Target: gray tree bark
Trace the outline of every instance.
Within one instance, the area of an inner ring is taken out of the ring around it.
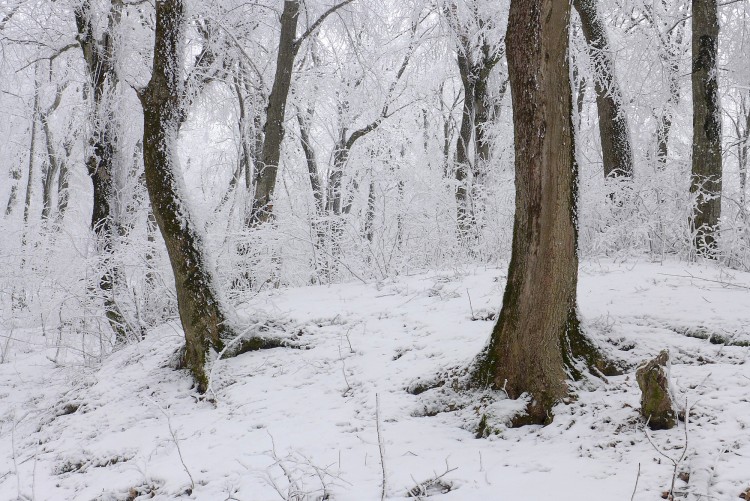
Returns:
[[[701,254],[710,255],[716,246],[716,237],[721,211],[722,172],[721,129],[721,116],[718,92],[718,46],[719,26],[716,0],[692,0],[692,70],[693,126],[692,174],[690,191],[698,196],[691,223],[694,230],[694,248]]]

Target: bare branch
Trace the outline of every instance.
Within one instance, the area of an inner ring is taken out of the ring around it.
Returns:
[[[294,41],[295,51],[298,50],[302,42],[308,37],[316,30],[317,30],[327,17],[334,13],[341,8],[353,2],[355,0],[345,0],[333,6],[323,13],[301,36]]]

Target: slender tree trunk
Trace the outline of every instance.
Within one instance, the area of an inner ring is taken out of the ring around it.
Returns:
[[[184,56],[183,34],[186,18],[182,0],[161,0],[156,3],[156,28],[152,77],[144,91],[140,95],[144,113],[143,153],[146,183],[154,215],[166,245],[175,280],[179,313],[186,341],[183,364],[192,372],[199,392],[205,392],[208,383],[205,366],[209,349],[221,350],[223,346],[221,338],[222,332],[231,330],[216,293],[216,286],[204,255],[204,242],[198,228],[191,219],[183,194],[184,183],[175,150],[182,118],[184,84],[179,68],[183,68]]]
[[[721,211],[722,170],[721,131],[721,116],[718,92],[718,46],[719,26],[716,0],[693,0],[692,23],[692,68],[693,124],[692,176],[690,192],[698,196],[692,220],[695,232],[694,247],[700,254],[709,254],[715,249],[718,227]]]
[[[368,201],[365,216],[365,221],[364,228],[365,236],[368,242],[372,243],[374,239],[374,225],[376,205],[375,179],[371,178],[368,191]]]
[[[6,217],[12,214],[16,204],[18,196],[19,184],[22,178],[21,162],[16,162],[14,161],[10,170],[10,176],[12,180],[11,190],[6,207],[5,213]]]
[[[741,134],[738,129],[738,155],[740,194],[740,203],[743,220],[747,220],[747,181],[748,157],[750,146],[750,106],[746,106],[744,99],[742,109],[744,113],[744,130]],[[750,97],[750,93],[747,95]]]
[[[273,197],[281,152],[281,147],[284,135],[284,121],[286,105],[291,84],[292,73],[294,62],[298,49],[295,42],[299,12],[299,0],[285,0],[281,18],[281,27],[275,76],[268,102],[266,123],[264,128],[265,136],[258,170],[250,222],[254,225],[270,221],[273,209]]]
[[[491,154],[490,127],[492,123],[496,123],[500,117],[500,108],[499,103],[501,103],[507,91],[508,80],[504,79],[501,83],[497,96],[497,101],[498,105],[491,107],[488,102],[489,96],[487,89],[487,80],[477,82],[474,108],[475,110],[475,132],[476,154],[474,178],[477,184],[483,184],[489,168],[491,160]]]
[[[324,192],[318,171],[316,155],[311,140],[309,123],[313,115],[313,110],[308,108],[306,118],[298,111],[297,116],[300,132],[300,141],[306,161],[311,188],[315,203],[315,209],[317,216],[321,216],[324,211]]]
[[[35,82],[31,129],[31,134],[29,154],[28,171],[28,178],[25,197],[23,217],[24,225],[27,225],[30,217],[31,206],[35,174],[34,170],[36,153],[36,138],[39,119],[41,114],[39,104],[39,94],[41,63],[37,62],[35,70]],[[23,237],[23,243],[26,244],[26,230],[24,230]]]
[[[44,177],[43,192],[43,200],[42,219],[45,227],[49,219],[53,204],[53,195],[55,187],[55,183],[60,172],[60,164],[66,160],[59,157],[55,150],[54,140],[49,125],[49,119],[51,115],[60,105],[65,86],[58,86],[54,102],[45,112],[40,115],[40,121],[45,139],[48,167]]]
[[[486,350],[480,357],[474,375],[476,382],[504,389],[511,398],[518,398],[527,392],[531,397],[525,417],[516,420],[516,424],[547,423],[552,419],[552,407],[568,394],[567,370],[571,370],[573,357],[581,357],[590,362],[596,358],[597,351],[582,334],[577,317],[576,293],[578,265],[576,215],[577,167],[575,163],[572,123],[572,100],[568,57],[570,4],[556,0],[512,0],[507,35],[507,47],[514,120],[516,206],[511,259],[501,313]]]
[[[55,185],[60,172],[60,163],[54,148],[54,144],[51,131],[48,124],[46,116],[42,123],[47,152],[48,164],[48,168],[45,177],[43,187],[43,200],[42,219],[45,223],[49,220],[53,205],[53,193],[55,189]]]
[[[597,9],[597,0],[574,0],[573,3],[581,20],[582,30],[590,49],[589,53],[595,73],[595,86],[604,172],[605,177],[633,177],[633,162],[629,127],[623,104],[622,93],[616,75],[614,58],[610,49],[606,27]]]
[[[457,184],[455,194],[457,210],[457,219],[460,241],[466,241],[471,232],[473,225],[473,221],[470,196],[470,185],[471,163],[470,152],[473,145],[472,140],[474,129],[475,112],[474,107],[474,86],[472,82],[470,65],[467,57],[460,52],[458,58],[460,71],[464,92],[464,100],[462,110],[462,117],[456,146],[455,159],[455,177]]]
[[[60,171],[58,176],[57,191],[57,212],[55,224],[58,228],[61,227],[66,212],[68,207],[69,197],[69,177],[68,160],[71,156],[73,145],[72,141],[66,140],[63,146],[65,153],[65,159],[60,164]]]
[[[674,111],[679,104],[680,99],[679,64],[684,32],[684,23],[680,23],[667,37],[666,46],[661,49],[661,58],[665,65],[668,82],[669,96],[657,119],[656,144],[656,156],[659,169],[664,169],[668,160],[669,144],[669,136],[672,125]]]

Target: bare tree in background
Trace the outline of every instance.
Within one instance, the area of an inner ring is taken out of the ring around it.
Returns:
[[[614,57],[610,47],[606,26],[599,11],[597,0],[574,0],[573,4],[580,17],[582,30],[589,47],[589,53],[592,63],[599,121],[599,127],[604,173],[604,177],[633,177],[633,161],[629,127],[621,90],[616,74]]]
[[[719,24],[716,0],[692,0],[692,73],[693,119],[692,178],[690,190],[697,198],[692,219],[692,224],[694,231],[694,245],[697,253],[708,255],[716,248],[716,235],[721,214],[722,168],[722,132],[718,82],[718,54]]]

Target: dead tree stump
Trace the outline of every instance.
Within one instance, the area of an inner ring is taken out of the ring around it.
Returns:
[[[676,425],[677,415],[672,399],[669,381],[669,354],[667,350],[663,350],[657,357],[640,365],[636,371],[636,379],[641,390],[641,414],[647,420],[649,427],[653,430],[671,429]]]

